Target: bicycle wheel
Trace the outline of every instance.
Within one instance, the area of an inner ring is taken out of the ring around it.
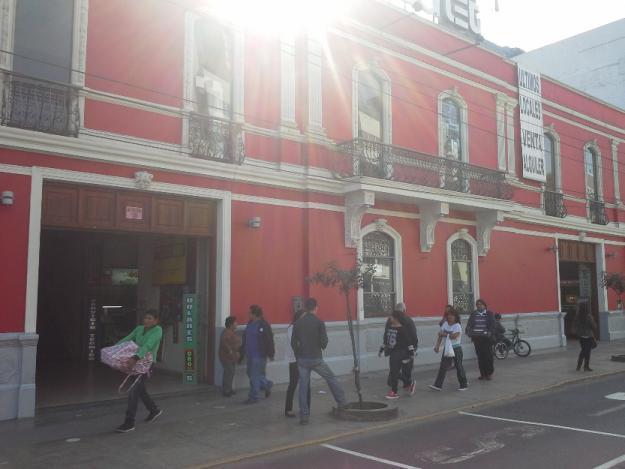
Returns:
[[[507,346],[504,342],[498,342],[493,345],[493,352],[496,358],[501,360],[507,358],[509,351],[509,350]]]
[[[520,357],[527,357],[531,352],[531,347],[529,343],[527,341],[523,340],[518,340],[514,345],[514,353]]]

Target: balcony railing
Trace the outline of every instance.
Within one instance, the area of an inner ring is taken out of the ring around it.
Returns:
[[[241,126],[226,120],[193,114],[189,118],[189,144],[192,156],[198,158],[216,160],[231,163],[239,164],[243,162],[244,156],[244,147]]]
[[[603,201],[589,199],[589,209],[590,219],[591,223],[602,225],[608,225],[609,221],[607,213],[605,209],[605,205]]]
[[[78,100],[78,89],[71,85],[38,79],[7,71],[0,71],[0,86],[2,90],[0,113],[0,125],[60,135],[77,137],[80,124],[80,116]]]
[[[567,210],[564,204],[564,198],[562,193],[550,191],[544,190],[544,204],[545,214],[549,216],[563,218],[567,216]]]
[[[507,200],[512,197],[513,189],[505,180],[504,173],[446,158],[420,153],[412,150],[361,139],[356,139],[338,145],[339,152],[351,156],[351,161],[343,161],[338,163],[335,173],[340,177],[344,178],[357,176],[378,178],[396,181]]]

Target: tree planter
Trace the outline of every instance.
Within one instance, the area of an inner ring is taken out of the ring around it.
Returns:
[[[333,410],[333,414],[337,419],[352,421],[385,421],[394,419],[398,417],[398,408],[385,403],[372,401],[363,401],[362,405],[357,402],[348,403],[345,407],[340,408],[334,407]]]

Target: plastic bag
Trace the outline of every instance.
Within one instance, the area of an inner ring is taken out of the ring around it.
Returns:
[[[452,358],[456,356],[455,355],[451,341],[449,337],[447,337],[445,343],[443,354],[444,357],[448,357]]]

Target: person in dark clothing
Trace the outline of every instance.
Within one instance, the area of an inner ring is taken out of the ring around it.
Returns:
[[[134,366],[138,360],[144,358],[147,353],[151,353],[154,363],[156,360],[162,337],[162,328],[158,325],[159,319],[159,314],[157,310],[149,310],[144,314],[143,321],[143,325],[138,326],[128,335],[117,342],[117,344],[129,341],[134,341],[139,347],[135,355],[131,360],[130,368],[134,368]],[[146,382],[149,377],[149,373],[140,376],[135,384],[130,390],[128,396],[128,401],[125,420],[123,424],[116,428],[116,432],[124,433],[135,430],[135,419],[139,400],[142,401],[149,413],[145,421],[152,422],[156,420],[163,412],[152,399],[147,391]]]
[[[299,375],[299,396],[300,424],[305,425],[309,423],[308,390],[311,372],[314,371],[322,377],[328,385],[338,407],[344,407],[346,403],[345,394],[333,372],[323,360],[322,351],[327,347],[328,339],[324,322],[317,317],[317,301],[313,298],[308,298],[305,302],[305,313],[294,323],[291,345],[297,359]]]
[[[222,387],[222,395],[225,397],[231,397],[236,393],[233,389],[233,382],[235,371],[235,367],[240,358],[240,349],[242,344],[242,340],[236,332],[238,324],[235,316],[229,316],[225,321],[225,328],[220,337],[219,354],[219,358],[223,368]]]
[[[414,394],[415,388],[415,384],[412,378],[412,373],[414,365],[414,359],[418,346],[418,341],[417,330],[413,320],[406,315],[406,307],[404,303],[398,303],[393,310],[397,311],[400,315],[400,321],[406,328],[409,340],[408,351],[402,362],[400,378],[399,378],[403,383],[403,388],[408,391],[411,395]]]
[[[491,380],[494,369],[494,362],[492,350],[492,339],[496,321],[493,313],[487,309],[487,305],[483,299],[476,300],[476,309],[470,316],[467,324],[466,331],[467,335],[472,339],[478,360],[478,364],[480,372],[479,380]]]
[[[290,342],[292,337],[294,324],[304,313],[303,309],[295,313],[293,317],[293,321],[287,328],[287,336],[289,343],[286,354],[289,365],[289,384],[287,389],[285,405],[285,417],[296,417],[296,414],[292,412],[294,393],[299,381],[299,372],[296,358],[290,345]],[[310,386],[309,383],[308,392],[308,399],[307,397],[308,408],[310,408],[311,399]]]
[[[379,356],[383,353],[389,357],[389,374],[387,382],[391,388],[385,397],[388,399],[395,399],[399,398],[398,392],[398,382],[400,377],[402,366],[402,362],[408,355],[408,348],[411,343],[411,333],[404,319],[403,314],[399,311],[393,311],[386,324],[383,340],[383,345],[380,349]]]
[[[573,329],[575,333],[579,338],[581,348],[578,358],[576,371],[579,371],[584,364],[584,371],[593,371],[589,366],[590,357],[593,344],[596,343],[595,334],[597,327],[596,323],[590,313],[589,298],[583,297],[578,300],[577,311],[573,324]]]
[[[260,390],[264,390],[266,398],[270,396],[273,383],[266,378],[266,367],[267,359],[273,361],[275,354],[275,349],[272,329],[270,324],[264,319],[262,308],[257,305],[251,305],[249,313],[250,318],[243,336],[243,341],[241,349],[241,360],[245,355],[247,362],[247,374],[250,380],[250,390],[248,398],[244,403],[248,404],[258,403]]]

